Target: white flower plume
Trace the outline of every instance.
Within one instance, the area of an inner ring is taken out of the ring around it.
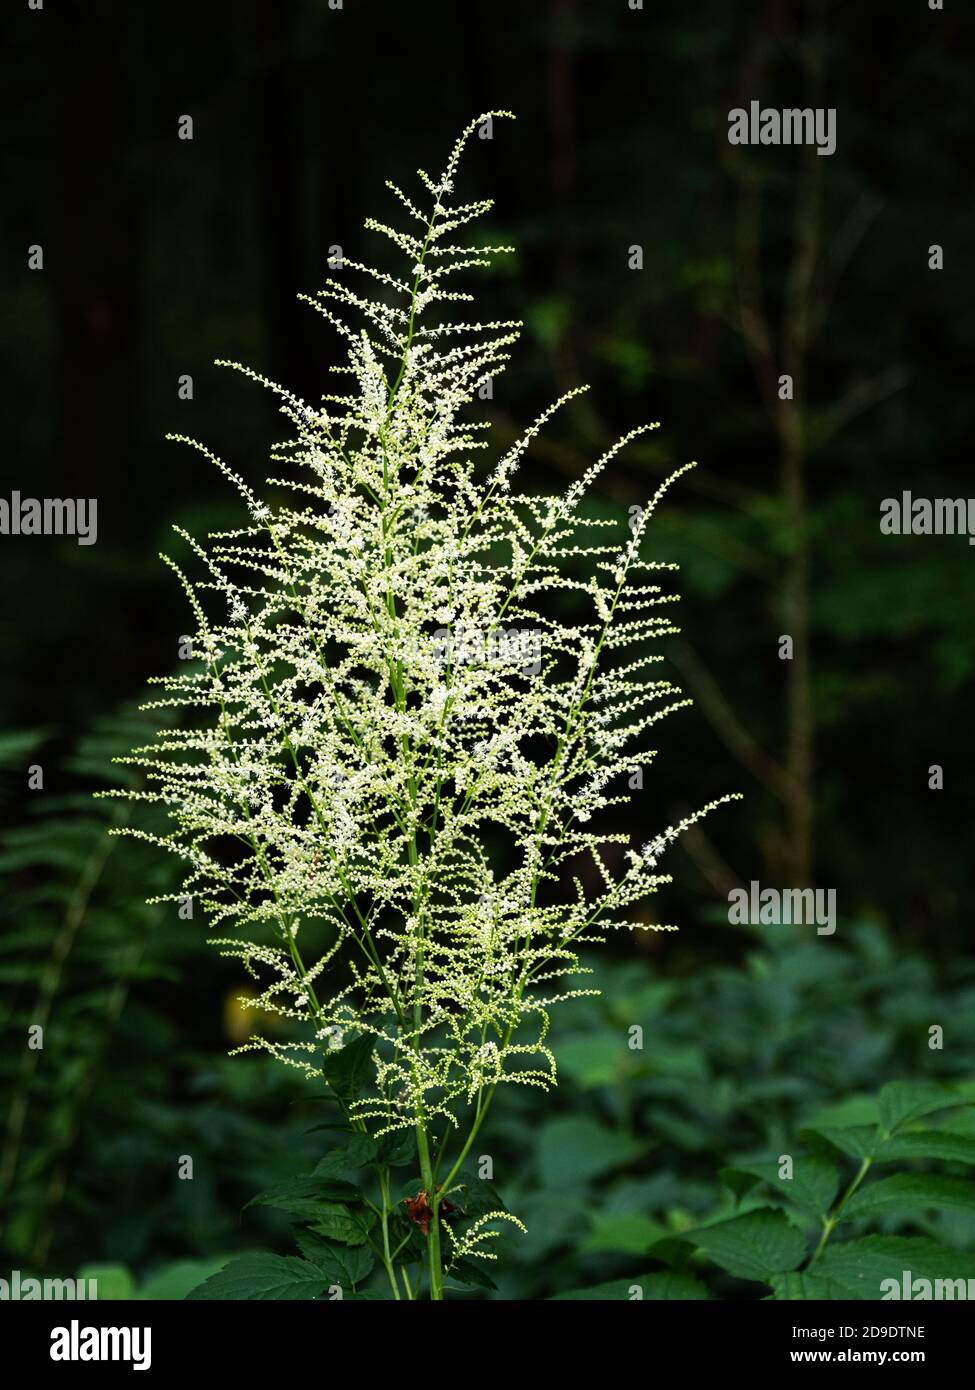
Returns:
[[[251,1040],[307,1071],[340,1040],[375,1035],[375,1083],[352,1111],[382,1131],[457,1113],[503,1081],[546,1086],[555,1081],[555,1059],[546,1044],[549,1004],[570,996],[562,977],[579,969],[577,949],[615,929],[651,929],[637,909],[664,877],[655,865],[677,830],[664,828],[641,853],[626,834],[598,830],[601,812],[625,800],[626,773],[652,756],[645,739],[659,719],[689,703],[655,668],[662,658],[652,645],[675,630],[663,581],[675,567],[640,558],[645,528],[664,483],[624,545],[605,536],[612,523],[583,514],[586,493],[620,448],[655,424],[630,432],[558,497],[526,495],[514,488],[521,460],[537,433],[574,391],[555,401],[489,471],[476,465],[487,428],[467,413],[484,378],[503,371],[520,324],[460,321],[454,273],[487,265],[510,247],[459,244],[454,235],[492,205],[454,201],[458,164],[480,117],[459,138],[439,180],[420,173],[420,204],[389,184],[407,217],[405,229],[368,221],[403,257],[399,278],[346,259],[310,302],[346,339],[345,389],[311,404],[233,362],[276,393],[291,432],[271,453],[278,468],[257,491],[202,445],[186,440],[221,469],[243,498],[242,529],[189,542],[200,573],[171,561],[196,615],[195,668],[156,679],[162,693],[148,707],[176,707],[183,719],[125,760],[145,769],[147,790],[112,793],[162,803],[173,827],[156,842],[187,860],[182,889],[205,908],[223,954],[239,957],[262,989],[249,1005],[307,1022],[305,1035],[291,1042]],[[375,298],[351,285],[362,276],[376,285]]]

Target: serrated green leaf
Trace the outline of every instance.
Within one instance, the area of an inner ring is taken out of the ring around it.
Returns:
[[[820,1138],[841,1152],[860,1161],[872,1155],[881,1142],[881,1138],[875,1125],[867,1125],[844,1128],[824,1126],[801,1130],[803,1138]]]
[[[238,1257],[189,1293],[188,1300],[307,1300],[319,1298],[329,1284],[323,1272],[307,1261],[293,1256],[283,1257],[268,1253],[256,1253]]]
[[[462,1288],[474,1287],[492,1291],[496,1290],[497,1286],[485,1271],[472,1259],[463,1258],[452,1262],[447,1280]]]
[[[681,1233],[677,1239],[691,1244],[704,1251],[713,1262],[737,1277],[768,1283],[772,1275],[793,1270],[802,1262],[806,1253],[806,1238],[797,1228],[791,1225],[783,1212],[771,1209],[760,1209],[707,1226]]]
[[[649,1274],[615,1280],[585,1288],[580,1288],[556,1295],[551,1301],[579,1301],[583,1300],[602,1301],[647,1301],[708,1300],[710,1295],[706,1287],[696,1279],[688,1274],[668,1272],[657,1272]]]
[[[314,1177],[304,1177],[290,1180],[252,1198],[245,1206],[268,1206],[310,1219],[318,1218],[323,1209],[331,1202],[343,1202],[354,1201],[359,1197],[358,1189],[347,1183]]]
[[[348,1142],[337,1146],[329,1151],[318,1163],[314,1170],[314,1176],[338,1178],[345,1174],[354,1174],[357,1170],[376,1162],[380,1144],[369,1135],[358,1133],[349,1138]]]
[[[853,1127],[876,1126],[879,1116],[879,1109],[876,1097],[856,1095],[821,1107],[810,1119],[809,1124],[819,1130],[826,1128],[845,1129]]]
[[[347,1105],[359,1098],[372,1074],[373,1068],[372,1058],[376,1042],[375,1035],[364,1034],[342,1048],[326,1054],[322,1064],[322,1072],[333,1092]]]
[[[875,1158],[877,1162],[913,1159],[931,1159],[975,1165],[975,1138],[945,1130],[922,1130],[918,1131],[903,1131],[884,1142],[876,1151]]]
[[[331,1242],[313,1230],[302,1230],[295,1231],[296,1240],[305,1258],[326,1275],[330,1286],[340,1285],[345,1291],[351,1290],[369,1275],[375,1263],[375,1255],[366,1245],[339,1245]]]
[[[928,1238],[872,1235],[848,1242],[828,1245],[814,1272],[840,1289],[844,1297],[866,1300],[880,1300],[886,1291],[881,1287],[885,1280],[894,1279],[900,1286],[906,1270],[913,1278],[954,1280],[975,1278],[975,1255],[941,1246]]]
[[[724,1175],[747,1175],[767,1184],[780,1194],[816,1216],[825,1216],[834,1200],[839,1184],[839,1175],[835,1164],[817,1155],[798,1155],[793,1158],[793,1176],[789,1178],[779,1177],[780,1164],[777,1158],[738,1163],[722,1172],[722,1181],[726,1180]]]
[[[409,1166],[417,1161],[416,1139],[413,1131],[395,1131],[383,1136],[379,1141],[378,1162],[389,1167]]]
[[[931,1209],[975,1212],[975,1184],[967,1179],[924,1173],[907,1173],[888,1177],[861,1188],[854,1194],[844,1208],[843,1218],[883,1215],[908,1215]]]
[[[926,1114],[960,1104],[959,1097],[947,1086],[932,1082],[897,1081],[889,1083],[882,1088],[878,1097],[880,1121],[888,1135],[898,1128]]]
[[[969,1105],[966,1108],[954,1111],[938,1119],[937,1128],[939,1132],[947,1132],[975,1137],[975,1107]]]
[[[501,1194],[491,1181],[479,1177],[474,1169],[465,1166],[458,1175],[454,1190],[450,1195],[449,1200],[462,1209],[466,1217],[473,1218],[498,1210],[506,1211],[507,1207]],[[415,1195],[416,1188],[414,1183],[410,1195]]]
[[[328,1239],[354,1246],[363,1244],[367,1241],[369,1228],[374,1220],[373,1214],[364,1210],[352,1208],[340,1203],[323,1203],[315,1214],[315,1222],[311,1229],[316,1233]]]
[[[819,1274],[807,1272],[790,1271],[773,1277],[771,1283],[774,1299],[782,1301],[809,1300],[831,1300],[840,1299],[844,1296],[841,1288]]]
[[[760,1180],[755,1174],[735,1167],[725,1167],[718,1170],[718,1176],[721,1183],[729,1189],[739,1203],[759,1184]]]

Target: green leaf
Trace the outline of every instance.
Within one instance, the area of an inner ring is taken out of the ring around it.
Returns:
[[[714,1263],[739,1278],[769,1283],[772,1275],[793,1270],[802,1262],[806,1253],[806,1238],[798,1229],[791,1225],[783,1212],[771,1209],[760,1209],[707,1226],[681,1233],[677,1239],[703,1249]]]
[[[563,1038],[558,1045],[559,1070],[584,1089],[615,1084],[627,1074],[638,1070],[640,1054],[634,1054],[628,1047],[625,1033],[621,1030],[619,1034],[599,1034],[587,1033],[577,1037]]]
[[[538,1141],[538,1160],[543,1187],[559,1190],[581,1184],[632,1160],[641,1150],[641,1146],[627,1136],[585,1117],[560,1117],[549,1121],[542,1127]]]
[[[557,1192],[537,1191],[527,1194],[518,1201],[518,1213],[528,1228],[527,1236],[523,1235],[519,1247],[519,1256],[528,1264],[544,1269],[546,1260],[557,1247],[571,1246],[583,1235],[588,1224],[584,1217],[584,1202],[577,1200],[568,1201]]]
[[[811,1117],[810,1124],[817,1129],[829,1128],[846,1129],[851,1127],[876,1126],[879,1114],[877,1099],[872,1096],[856,1095],[822,1107]]]
[[[315,1214],[316,1218],[312,1230],[321,1236],[350,1245],[361,1245],[366,1243],[369,1229],[375,1218],[373,1214],[367,1211],[354,1209],[342,1204],[325,1203],[320,1206]]]
[[[814,1273],[793,1271],[773,1276],[771,1282],[774,1298],[781,1301],[810,1300],[831,1300],[840,1299],[844,1296],[842,1290],[820,1274]]]
[[[474,1169],[465,1166],[459,1173],[453,1190],[449,1195],[448,1200],[462,1209],[466,1217],[474,1218],[496,1210],[506,1211],[507,1207],[500,1193],[491,1181],[479,1177]],[[414,1182],[410,1195],[415,1195],[416,1187]]]
[[[130,1300],[135,1297],[135,1284],[132,1274],[124,1265],[104,1263],[106,1264],[89,1264],[81,1267],[76,1277],[80,1279],[95,1279],[97,1283],[97,1296],[100,1301]]]
[[[395,1131],[383,1136],[379,1141],[378,1162],[385,1166],[392,1167],[409,1166],[417,1161],[416,1139],[413,1131]]]
[[[254,1197],[246,1204],[245,1208],[255,1205],[268,1206],[311,1219],[317,1219],[330,1201],[355,1201],[359,1195],[358,1190],[348,1183],[324,1180],[313,1177],[303,1177],[290,1180]]]
[[[283,1257],[268,1253],[253,1253],[235,1259],[188,1294],[189,1300],[285,1300],[290,1299],[307,1300],[319,1298],[330,1282],[322,1271],[307,1261],[294,1256]]]
[[[759,1184],[760,1180],[755,1174],[739,1168],[727,1167],[719,1169],[718,1175],[720,1182],[732,1192],[738,1204]]]
[[[957,1094],[944,1085],[929,1082],[895,1081],[884,1086],[878,1094],[880,1121],[885,1131],[889,1134],[899,1127],[926,1114],[961,1103]]]
[[[835,1163],[815,1155],[799,1155],[794,1157],[792,1178],[779,1177],[779,1163],[777,1159],[760,1160],[735,1164],[733,1168],[722,1172],[722,1182],[726,1175],[747,1175],[766,1183],[777,1192],[813,1214],[821,1217],[826,1215],[835,1197],[839,1184],[839,1176]]]
[[[839,1151],[860,1161],[872,1155],[881,1142],[881,1138],[875,1125],[867,1125],[844,1128],[826,1126],[802,1130],[802,1138],[811,1139],[820,1138]]]
[[[938,1132],[949,1132],[970,1137],[975,1137],[975,1108],[969,1106],[964,1109],[955,1111],[939,1119],[938,1124]]]
[[[366,1245],[349,1246],[333,1244],[315,1231],[300,1229],[295,1232],[296,1240],[305,1258],[326,1275],[330,1286],[339,1285],[345,1290],[350,1290],[368,1276],[375,1263],[375,1255]]]
[[[637,1301],[641,1299],[649,1301],[708,1300],[710,1295],[706,1287],[693,1277],[685,1273],[660,1272],[615,1280],[585,1288],[580,1288],[556,1295],[552,1301],[583,1300],[606,1301]]]
[[[975,1279],[975,1255],[941,1246],[928,1238],[873,1235],[848,1242],[828,1245],[815,1268],[816,1274],[840,1289],[844,1297],[865,1300],[878,1300],[887,1292],[881,1286],[885,1280],[894,1279],[900,1287],[905,1270],[911,1277],[933,1280]]]
[[[843,1217],[916,1214],[926,1209],[953,1210],[975,1212],[975,1184],[967,1179],[924,1173],[895,1174],[857,1190],[843,1210]]]
[[[906,1131],[892,1137],[880,1145],[875,1155],[876,1161],[881,1162],[910,1159],[932,1159],[969,1164],[975,1164],[975,1138],[942,1130]]]
[[[302,1133],[309,1134],[323,1132],[329,1132],[337,1136],[348,1138],[357,1133],[343,1118],[335,1118],[316,1123],[306,1128]],[[326,1103],[333,1103],[334,1097],[326,1093],[321,1095],[307,1098],[308,1102],[319,1101]]]
[[[330,1087],[343,1103],[347,1105],[358,1099],[372,1073],[373,1065],[372,1060],[376,1039],[374,1035],[364,1034],[342,1048],[326,1055],[322,1065],[323,1074]]]
[[[665,1236],[664,1228],[657,1222],[641,1213],[613,1213],[599,1212],[592,1217],[592,1230],[579,1247],[581,1253],[591,1253],[607,1251],[638,1255],[646,1253],[654,1242]]]
[[[476,1287],[491,1291],[496,1290],[497,1286],[486,1273],[474,1260],[463,1258],[454,1261],[451,1265],[447,1281],[456,1283],[460,1287]]]
[[[379,1146],[376,1140],[367,1134],[357,1133],[344,1144],[331,1149],[318,1163],[314,1170],[314,1177],[339,1177],[344,1174],[352,1173],[377,1161]]]
[[[139,1290],[137,1296],[140,1300],[154,1301],[185,1300],[191,1291],[222,1269],[228,1262],[229,1257],[223,1256],[212,1260],[196,1260],[178,1261],[157,1272]]]

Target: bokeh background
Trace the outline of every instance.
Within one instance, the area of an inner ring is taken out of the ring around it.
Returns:
[[[156,553],[173,548],[172,523],[196,532],[240,522],[235,496],[195,453],[162,440],[167,429],[197,435],[254,481],[281,426],[269,395],[211,362],[232,356],[316,399],[341,348],[323,323],[294,297],[321,284],[330,246],[367,261],[380,254],[361,220],[392,212],[384,181],[440,168],[458,130],[483,108],[510,107],[519,117],[470,149],[462,187],[497,202],[486,233],[519,249],[477,285],[483,317],[524,318],[525,337],[485,409],[499,450],[554,396],[584,380],[593,384],[529,453],[525,484],[560,491],[620,433],[650,418],[663,428],[622,455],[595,502],[622,523],[674,465],[699,459],[652,525],[652,555],[681,562],[682,630],[666,651],[696,707],[669,720],[628,824],[647,835],[725,790],[747,798],[686,837],[654,914],[682,932],[614,942],[595,963],[605,995],[563,1008],[554,1033],[564,1083],[556,1095],[500,1098],[489,1144],[500,1189],[530,1227],[499,1279],[501,1295],[534,1298],[636,1269],[654,1236],[712,1213],[721,1199],[717,1172],[732,1154],[787,1140],[805,1120],[898,1076],[971,1077],[975,1050],[975,969],[971,955],[973,554],[963,537],[881,536],[883,497],[972,495],[973,357],[971,42],[962,6],[725,0],[543,0],[470,5],[390,0],[151,0],[49,4],[8,8],[2,52],[3,494],[98,497],[98,544],[3,536],[2,675],[0,1185],[5,1266],[66,1274],[92,1263],[115,1266],[119,1287],[173,1294],[229,1250],[289,1245],[283,1222],[242,1204],[316,1151],[304,1086],[259,1060],[225,1058],[247,1031],[236,970],[206,948],[204,927],[142,905],[169,880],[159,857],[104,837],[107,811],[87,796],[141,729],[144,676],[171,668],[185,620],[182,595]],[[837,153],[728,145],[728,110],[750,102],[837,108]],[[727,892],[748,882],[836,889],[838,931],[728,925]],[[957,1214],[926,1221],[949,1244],[972,1241],[971,1219]],[[26,1024],[46,1025],[44,1052],[24,1051]],[[647,1030],[643,1053],[620,1043],[635,1021]],[[28,245],[44,246],[44,271],[27,270]],[[44,766],[44,791],[27,791],[30,763]],[[797,398],[779,402],[775,382],[792,374]],[[181,1154],[194,1156],[193,1182],[175,1176]],[[944,1050],[927,1048],[929,1025],[945,1027]],[[931,245],[944,247],[944,270],[928,269]],[[779,660],[780,635],[793,636],[794,660]],[[193,116],[193,140],[176,138],[182,115]]]

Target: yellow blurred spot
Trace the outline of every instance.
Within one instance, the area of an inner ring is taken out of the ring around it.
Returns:
[[[225,1033],[228,1039],[236,1045],[244,1042],[254,1034],[271,1030],[279,1031],[285,1021],[279,1016],[262,1009],[247,1006],[241,1001],[260,997],[257,992],[236,987],[226,995],[223,1007],[223,1017]]]

